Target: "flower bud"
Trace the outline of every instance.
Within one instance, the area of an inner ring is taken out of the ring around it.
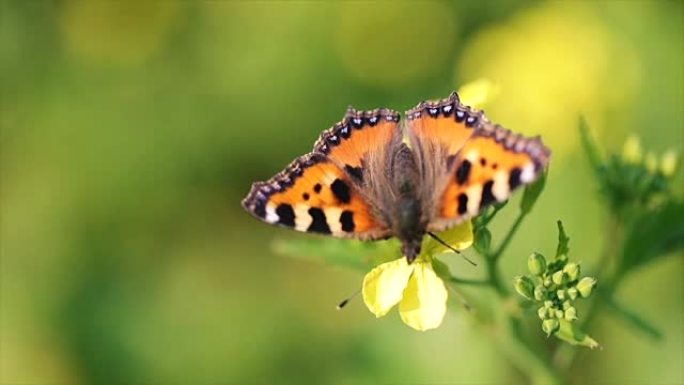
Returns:
[[[555,272],[552,276],[552,281],[557,285],[561,285],[565,282],[566,278],[566,277],[565,273],[562,271],[563,270]]]
[[[555,319],[547,319],[542,322],[542,329],[547,335],[547,337],[558,330],[560,326],[559,320]]]
[[[563,270],[567,275],[569,281],[572,281],[576,280],[579,276],[580,272],[580,266],[576,263],[571,263],[573,262],[566,264]]]
[[[534,284],[530,278],[526,276],[519,276],[515,278],[514,286],[517,292],[522,296],[528,299],[533,299],[535,296],[534,291],[535,289]]]
[[[572,287],[568,289],[567,292],[568,295],[571,300],[575,300],[578,296],[578,292],[576,288],[574,287]]]
[[[541,320],[543,320],[547,318],[547,308],[543,306],[541,307],[539,307],[537,312],[538,316]]]
[[[543,279],[543,286],[546,287],[550,287],[552,284],[553,283],[551,277],[548,276]]]
[[[642,155],[641,144],[639,138],[635,135],[630,135],[625,142],[623,146],[622,152],[622,156],[623,160],[627,163],[636,164],[640,163],[642,159]]]
[[[531,274],[537,276],[541,276],[546,270],[546,261],[543,255],[539,253],[535,252],[529,256],[528,261],[528,268]]]
[[[564,311],[564,319],[568,321],[573,321],[577,319],[577,312],[575,308],[574,307],[570,307]]]
[[[559,319],[563,319],[564,313],[563,311],[559,309],[555,309],[554,312],[554,317]]]
[[[566,295],[566,291],[561,289],[556,291],[556,296],[557,294],[558,299],[563,300],[565,299]]]
[[[545,300],[547,301],[544,301],[544,306],[547,308],[553,308],[553,301],[549,300]]]
[[[586,298],[590,296],[597,282],[595,278],[589,277],[585,277],[580,280],[576,287],[577,291],[578,291],[581,297]]]
[[[665,153],[664,153],[661,159],[660,168],[661,173],[666,177],[670,177],[674,175],[677,169],[678,164],[678,153],[674,150],[669,150]]]
[[[538,301],[540,301],[544,299],[546,294],[546,291],[543,285],[537,285],[534,289],[534,299]]]
[[[573,306],[572,305],[571,301],[565,301],[562,306],[563,310],[566,310]]]

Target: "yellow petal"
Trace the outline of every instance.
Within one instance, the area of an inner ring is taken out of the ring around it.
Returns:
[[[400,301],[404,290],[411,274],[414,269],[414,265],[408,265],[406,258],[402,258],[379,265],[371,271],[364,277],[362,289],[363,300],[370,311],[378,317],[384,316],[390,309]]]
[[[437,276],[429,262],[422,262],[416,261],[414,270],[403,293],[403,298],[399,305],[399,309],[402,320],[409,326],[417,330],[422,331],[437,328],[441,323],[446,312],[446,304],[448,295],[447,290],[442,280]]]
[[[499,86],[487,79],[482,78],[466,84],[461,87],[458,92],[461,102],[474,108],[481,108],[489,101],[495,97],[499,91]]]
[[[662,156],[661,160],[660,169],[663,175],[667,177],[673,176],[677,170],[678,162],[678,153],[674,150],[669,150]]]
[[[470,220],[469,220],[455,227],[437,234],[437,236],[457,250],[464,250],[472,245],[474,237],[472,224]],[[426,240],[423,246],[423,254],[430,255],[430,256],[448,251],[453,252],[448,248],[430,237],[425,237]]]
[[[641,162],[643,157],[640,138],[633,134],[628,137],[623,146],[622,153],[622,158],[628,163],[637,164]]]

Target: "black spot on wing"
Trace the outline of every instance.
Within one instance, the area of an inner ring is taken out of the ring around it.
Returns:
[[[331,185],[331,189],[337,200],[345,205],[351,201],[351,197],[349,187],[345,182],[339,179],[335,179]]]
[[[510,174],[509,177],[509,181],[508,181],[511,192],[521,184],[521,181],[520,176],[522,171],[521,169],[516,167],[517,168],[512,169]]]
[[[310,196],[310,194],[306,192],[302,194],[302,198],[305,200],[309,200]]]
[[[260,218],[265,218],[266,214],[265,207],[266,205],[264,201],[257,201],[252,209],[253,213]]]
[[[276,213],[278,216],[278,223],[290,227],[294,227],[295,223],[295,214],[291,205],[287,204],[280,204],[276,209]]]
[[[467,115],[465,111],[457,108],[457,109],[455,113],[455,120],[459,123],[464,121]]]
[[[493,182],[494,184],[493,180],[489,180],[491,181],[486,182],[483,187],[482,194],[480,202],[480,208],[482,208],[492,203],[496,202],[496,198],[494,196],[492,192]]]
[[[353,232],[355,228],[355,225],[353,217],[353,212],[348,210],[344,210],[340,216],[340,221],[342,230],[346,232]]]
[[[458,209],[458,214],[461,215],[465,214],[467,211],[468,196],[464,193],[462,193],[457,196],[458,201],[458,206],[457,211]]]
[[[361,129],[365,124],[365,118],[363,117],[353,117],[351,120],[352,126],[356,129]]]
[[[313,188],[314,192],[316,193],[320,193],[320,192],[322,188],[322,187],[320,183],[316,183]]]
[[[339,132],[340,136],[345,139],[349,138],[351,135],[351,128],[349,125],[345,125],[341,127],[340,126]]]
[[[349,165],[345,165],[344,169],[347,173],[349,175],[355,180],[358,182],[363,182],[363,171],[361,167],[353,167]]]
[[[312,219],[311,223],[307,230],[307,231],[321,233],[326,234],[330,234],[331,232],[326,219],[325,213],[319,208],[311,207],[308,212]]]
[[[456,180],[459,185],[463,185],[468,179],[470,173],[471,167],[471,163],[466,159],[464,159],[459,166],[456,171]]]

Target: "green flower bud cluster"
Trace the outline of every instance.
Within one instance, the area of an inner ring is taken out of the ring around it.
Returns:
[[[544,255],[534,252],[528,259],[528,269],[531,276],[519,276],[515,278],[514,285],[517,292],[522,296],[540,305],[536,312],[542,323],[542,329],[549,336],[559,330],[562,321],[573,323],[578,317],[578,312],[574,305],[575,300],[589,297],[596,285],[596,279],[589,277],[581,277],[580,264],[569,262],[567,256],[561,255],[548,264]]]
[[[669,150],[660,155],[650,151],[644,153],[640,140],[635,136],[630,136],[626,141],[621,154],[612,154],[603,163],[599,165],[597,170],[602,193],[606,196],[616,211],[621,211],[633,206],[638,207],[647,207],[665,197],[670,189],[674,178],[679,168],[679,154],[674,150]]]
[[[667,177],[671,177],[676,173],[678,166],[678,160],[679,154],[673,149],[667,151],[659,157],[653,152],[647,152],[644,156],[640,140],[636,135],[630,135],[626,140],[623,146],[621,157],[624,163],[636,165],[643,165],[650,173],[660,173]]]

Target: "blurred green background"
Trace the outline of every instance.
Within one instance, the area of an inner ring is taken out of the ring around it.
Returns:
[[[335,310],[337,302],[360,287],[362,273],[276,256],[270,246],[273,238],[308,237],[257,223],[238,204],[253,181],[266,179],[311,147],[320,132],[341,118],[348,104],[367,109],[384,106],[404,111],[424,99],[445,97],[465,82],[484,77],[500,85],[500,93],[487,107],[489,118],[525,134],[541,134],[554,153],[547,189],[502,263],[506,278],[524,272],[527,254],[532,250],[551,251],[555,244],[555,220],[564,219],[574,257],[590,269],[601,248],[604,209],[577,137],[577,116],[584,112],[601,147],[618,151],[629,132],[642,136],[645,147],[659,153],[671,147],[682,151],[684,136],[684,12],[682,2],[438,2],[408,3],[226,2],[4,1],[0,2],[1,172],[0,380],[3,384],[174,383],[514,383],[523,380],[497,353],[497,346],[453,304],[441,329],[421,334],[403,325],[396,313],[377,321],[357,298],[342,313]],[[655,343],[609,317],[601,317],[590,332],[605,347],[603,351],[582,351],[575,375],[579,382],[684,383],[684,307],[683,258],[676,256],[652,265],[631,277],[618,296],[665,332],[665,340]],[[508,227],[515,210],[503,210],[493,232]],[[457,269],[473,271],[467,263],[456,261]]]

